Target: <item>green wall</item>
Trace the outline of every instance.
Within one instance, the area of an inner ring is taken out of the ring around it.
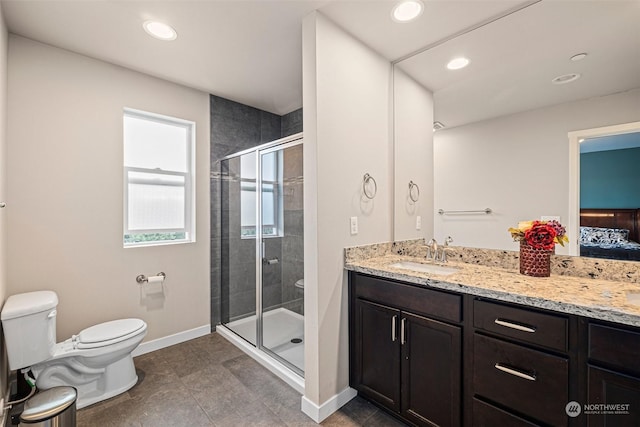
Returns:
[[[580,156],[580,208],[640,208],[640,148],[583,153]]]

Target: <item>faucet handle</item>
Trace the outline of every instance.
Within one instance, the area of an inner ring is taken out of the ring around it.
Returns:
[[[441,250],[441,261],[442,263],[446,263],[447,261],[447,252],[449,244],[453,242],[453,240],[450,235],[445,239],[444,246]]]
[[[434,244],[436,244],[435,238],[434,240],[433,238],[426,242],[426,250],[427,248],[426,258],[428,259],[432,258],[433,255],[432,254],[434,250]],[[426,237],[425,240],[426,241]]]
[[[426,258],[430,260],[430,258],[437,262],[438,254],[438,245],[437,241],[433,238],[432,237],[427,244],[427,253]]]

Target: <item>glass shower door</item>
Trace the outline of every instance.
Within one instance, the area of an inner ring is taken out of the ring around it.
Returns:
[[[259,238],[261,242],[260,249],[262,260],[260,264],[262,287],[259,297],[262,314],[258,334],[261,330],[260,347],[269,352],[302,375],[304,371],[304,304],[303,191],[302,140],[299,140],[260,151],[259,156],[260,193],[258,209],[262,211]]]
[[[257,206],[257,178],[256,165],[257,153],[253,152],[226,159],[221,162],[221,269],[221,321],[230,329],[253,345],[257,345],[257,332],[256,254],[257,222],[256,218]]]

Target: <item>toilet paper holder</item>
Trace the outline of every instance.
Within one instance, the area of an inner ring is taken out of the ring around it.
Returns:
[[[149,281],[149,277],[146,276],[142,274],[136,277],[136,282],[140,284],[146,283]],[[161,272],[157,274],[157,276],[161,276],[163,280],[166,278],[166,274],[163,272]]]

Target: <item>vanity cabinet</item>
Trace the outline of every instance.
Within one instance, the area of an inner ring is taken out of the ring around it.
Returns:
[[[461,321],[461,296],[388,281],[354,273],[350,277],[350,383],[360,394],[392,411],[410,423],[427,426],[458,426],[461,422],[461,371],[462,327],[452,323]]]
[[[640,427],[640,329],[622,325],[470,295],[466,295],[350,272],[349,277],[350,383],[364,397],[387,409],[411,425],[488,427],[507,426],[519,427],[534,426],[629,426]],[[581,414],[575,417],[567,416],[566,404],[577,401],[583,412],[591,405],[610,404],[628,405],[628,414]]]

